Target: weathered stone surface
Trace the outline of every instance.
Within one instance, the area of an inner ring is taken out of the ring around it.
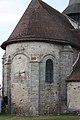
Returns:
[[[67,89],[67,100],[68,110],[71,112],[76,112],[74,113],[79,112],[80,114],[80,82],[68,82]]]
[[[56,114],[65,113],[67,109],[67,88],[65,80],[66,74],[67,76],[70,72],[72,68],[72,65],[76,58],[76,53],[77,55],[78,51],[67,45],[62,46],[64,45],[53,44],[41,42],[27,42],[22,43],[19,43],[8,45],[6,49],[6,57],[4,65],[4,95],[8,96],[8,102],[9,100],[11,107],[10,105],[11,113],[14,114],[30,115],[49,114]],[[53,83],[46,83],[45,80],[45,70],[46,62],[49,58],[50,59],[53,61],[54,70],[53,68]],[[7,63],[7,67],[6,66],[9,56],[10,56],[11,62],[9,67]],[[8,70],[8,68],[7,70],[8,67],[11,71],[7,76]],[[6,84],[6,82],[9,82],[10,80],[10,84]],[[8,94],[7,92],[8,90]]]

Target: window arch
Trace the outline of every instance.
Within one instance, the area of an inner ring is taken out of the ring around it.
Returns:
[[[46,62],[45,75],[45,82],[49,83],[53,83],[53,63],[52,59],[48,59]]]

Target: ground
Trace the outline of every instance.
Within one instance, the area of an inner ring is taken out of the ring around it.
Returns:
[[[7,115],[0,115],[0,120],[80,120],[80,116],[39,116],[35,117],[29,116],[31,117],[22,116],[24,117],[19,116],[15,116]]]

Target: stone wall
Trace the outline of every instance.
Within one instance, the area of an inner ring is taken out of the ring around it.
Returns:
[[[67,104],[67,85],[65,79],[67,76],[68,75],[69,75],[72,70],[72,64],[73,66],[74,57],[73,59],[74,54],[73,50],[71,46],[62,46],[61,50],[60,51],[60,68],[59,72],[60,76],[59,75],[60,79],[59,77],[60,80],[60,84],[59,82],[60,86],[59,91],[60,99],[60,103],[61,109],[60,107],[61,113],[66,113],[67,107],[66,108]]]
[[[53,44],[41,42],[25,42],[23,43],[19,43],[8,45],[6,49],[6,59],[4,65],[5,72],[4,73],[4,83],[5,85],[4,90],[4,94],[6,93],[8,97],[8,108],[12,114],[20,114],[29,115],[48,114],[57,114],[62,112],[62,113],[66,111],[67,101],[67,93],[66,86],[65,77],[70,73],[73,62],[76,58],[75,54],[78,52],[70,47],[71,46],[65,45]],[[54,68],[53,73],[53,83],[46,83],[45,80],[45,68],[46,62],[49,58],[50,59],[53,61]],[[11,61],[11,63],[9,63],[9,58]],[[6,62],[8,63],[6,69]],[[7,84],[6,82],[7,80]]]
[[[68,82],[67,85],[67,100],[68,110],[73,113],[78,113],[79,112],[80,114],[80,82]]]
[[[59,49],[55,49],[54,47],[54,53],[52,54],[48,54],[43,58],[41,63],[40,64],[40,85],[39,83],[40,89],[39,97],[40,101],[39,99],[40,109],[40,114],[55,114],[59,112]],[[52,59],[53,61],[53,68],[54,66],[53,71],[53,83],[49,83],[45,82],[45,70],[46,62],[48,59]],[[55,53],[56,51],[56,55]]]

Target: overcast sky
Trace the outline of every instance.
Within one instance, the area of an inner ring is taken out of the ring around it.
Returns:
[[[31,0],[0,0],[0,44],[1,46],[2,42],[6,41],[12,32],[18,22],[25,10],[29,4]],[[69,2],[69,0],[42,0],[47,3],[54,8],[61,12],[65,9]],[[4,52],[5,51],[0,48],[0,82],[1,84],[2,76],[2,57]]]

